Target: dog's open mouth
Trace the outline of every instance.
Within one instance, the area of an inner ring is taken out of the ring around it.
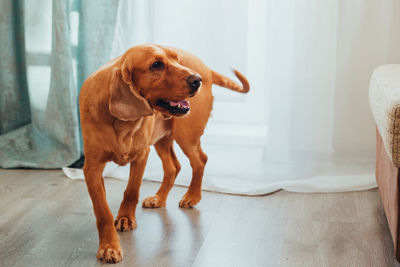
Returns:
[[[183,115],[189,112],[190,108],[190,104],[189,101],[185,100],[182,100],[177,102],[169,100],[161,99],[160,99],[155,103],[159,106],[167,110],[172,114],[177,115]]]

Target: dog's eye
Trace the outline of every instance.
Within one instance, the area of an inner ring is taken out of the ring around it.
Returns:
[[[164,67],[164,63],[161,61],[158,60],[156,61],[151,65],[150,69],[153,70],[158,70],[163,68]]]

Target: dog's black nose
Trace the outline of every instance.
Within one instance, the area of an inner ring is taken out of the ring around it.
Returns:
[[[190,93],[193,94],[198,90],[201,84],[202,78],[200,76],[196,75],[190,75],[186,80],[191,89]]]

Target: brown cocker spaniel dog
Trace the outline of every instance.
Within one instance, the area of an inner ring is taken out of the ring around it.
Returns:
[[[211,88],[213,83],[241,93],[248,93],[250,84],[240,72],[234,71],[242,86],[230,79],[210,69],[197,57],[183,50],[155,45],[142,45],[133,47],[121,56],[111,61],[90,76],[83,84],[79,99],[85,158],[84,171],[85,179],[94,208],[99,236],[99,246],[97,258],[107,262],[115,263],[122,260],[122,251],[116,231],[129,231],[136,228],[135,211],[139,196],[139,191],[150,148],[153,144],[162,161],[164,173],[163,181],[157,193],[143,200],[143,208],[155,208],[165,206],[168,194],[180,169],[180,165],[173,150],[174,139],[189,159],[193,172],[191,184],[179,204],[180,207],[187,208],[195,205],[201,200],[201,184],[207,157],[200,146],[200,140],[212,109],[213,99]],[[102,171],[109,160],[121,165],[130,164],[129,180],[115,222],[107,203]]]

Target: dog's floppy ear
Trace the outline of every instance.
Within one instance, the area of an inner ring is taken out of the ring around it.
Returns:
[[[119,119],[125,121],[134,121],[138,119],[143,116],[152,115],[154,112],[147,100],[140,95],[136,90],[133,83],[130,72],[126,66],[124,66],[120,69],[117,69],[114,73],[111,82],[110,86],[110,90],[109,109],[110,113]]]

